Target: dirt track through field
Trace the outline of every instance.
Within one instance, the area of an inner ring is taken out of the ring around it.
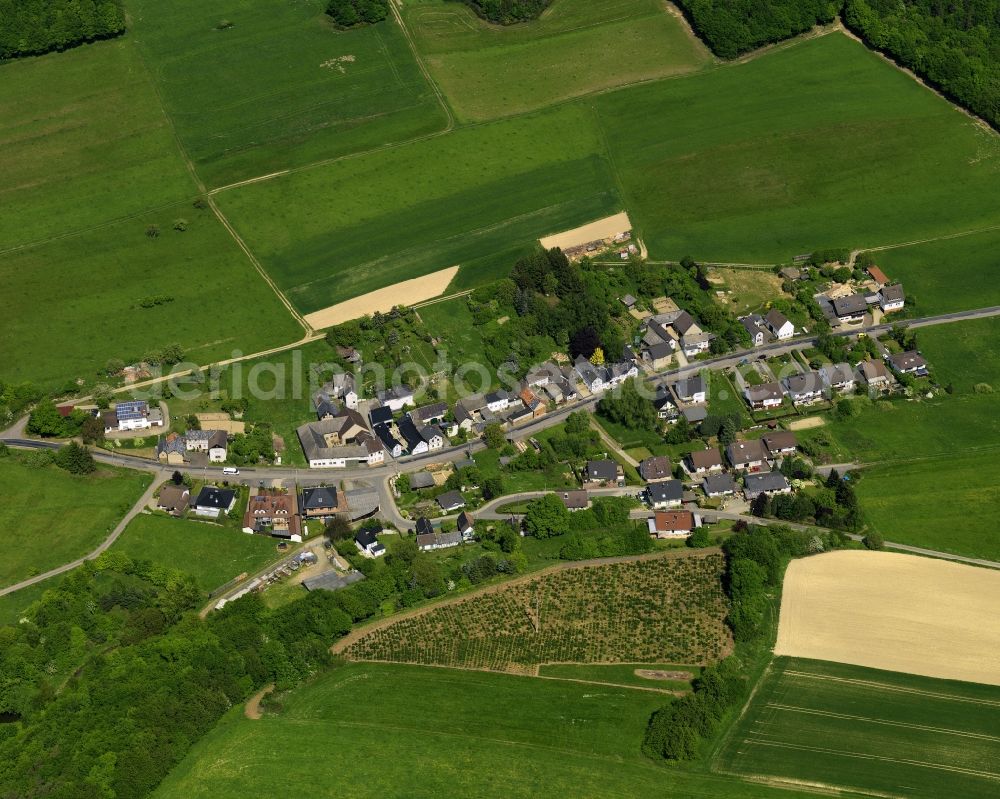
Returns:
[[[839,662],[931,677],[1000,685],[1000,573],[946,561],[888,552],[838,551],[791,562],[786,573],[775,654]]]
[[[626,212],[622,212],[615,215],[607,217],[567,231],[541,238],[539,241],[543,248],[548,249],[556,247],[563,249],[568,249],[586,244],[591,242],[613,237],[618,234],[632,229],[632,225]]]
[[[383,313],[391,311],[397,305],[411,305],[431,299],[443,293],[459,270],[458,265],[423,276],[403,281],[392,286],[377,290],[309,314],[305,318],[308,325],[315,330],[326,328],[379,311]]]

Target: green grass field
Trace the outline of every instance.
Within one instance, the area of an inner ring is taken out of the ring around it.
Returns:
[[[0,485],[4,486],[5,503],[0,515],[0,536],[5,554],[0,564],[0,586],[9,585],[85,555],[104,539],[149,485],[150,476],[142,472],[104,468],[89,476],[76,476],[54,466],[32,468],[20,462],[17,455],[0,458]]]
[[[750,62],[687,77],[618,91],[594,99],[624,187],[625,206],[654,258],[694,257],[721,261],[772,262],[828,246],[868,246],[922,239],[1000,222],[1000,139],[981,129],[958,111],[854,41],[835,33],[771,52]]]
[[[147,209],[190,199],[198,192],[184,165],[147,74],[128,36],[119,40],[78,47],[70,51],[4,63],[0,91],[0,189],[0,253],[12,247],[104,223]]]
[[[879,264],[891,279],[902,282],[907,294],[907,302],[918,317],[1000,304],[1000,285],[994,278],[1000,268],[1000,229],[946,240],[899,248],[873,253]]]
[[[494,674],[383,664],[353,664],[325,673],[308,686],[280,699],[282,711],[252,722],[236,707],[179,764],[153,795],[158,799],[222,799],[287,792],[290,778],[288,742],[295,740],[294,793],[324,799],[384,796],[433,799],[443,796],[532,798],[540,796],[617,797],[624,799],[759,799],[799,799],[807,794],[755,785],[730,777],[657,765],[639,755],[640,741],[650,712],[663,704],[662,694]]]
[[[183,345],[187,358],[201,364],[297,340],[302,330],[211,213],[186,205],[184,209],[142,214],[139,218],[76,236],[0,256],[0,280],[17,300],[8,304],[0,334],[0,350],[15,355],[0,366],[0,375],[13,380],[30,380],[51,389],[79,376],[92,381],[112,356],[131,364],[149,351],[175,342]],[[147,309],[139,306],[142,297],[171,296],[173,301]],[[173,220],[182,214],[190,224],[184,233],[172,230]],[[156,223],[163,231],[157,240],[145,236],[146,225]]]
[[[382,23],[349,31],[337,31],[323,12],[326,3],[319,0],[248,2],[225,0],[208,5],[192,0],[164,4],[153,0],[128,0],[133,24],[128,35],[137,42],[156,80],[166,108],[185,147],[206,183],[215,186],[411,138],[443,128],[446,115],[421,73],[406,40],[392,16]],[[226,30],[217,29],[223,19],[233,24]]]
[[[279,284],[299,308],[307,313],[396,282],[459,264],[493,279],[509,269],[518,254],[538,236],[563,230],[620,210],[613,179],[591,113],[571,105],[546,114],[461,129],[449,134],[220,193],[217,199]]]
[[[923,677],[810,660],[779,658],[774,662],[714,763],[719,771],[793,785],[808,784],[829,790],[844,790],[879,796],[931,797],[960,796],[970,798],[995,796],[1000,773],[1000,738],[997,734],[996,716],[1000,703],[1000,688]]]
[[[45,591],[52,585],[58,582],[58,578],[44,581],[12,593],[0,596],[0,625],[7,625],[16,624],[22,616],[25,610],[34,602],[41,598]]]
[[[491,119],[541,108],[575,96],[641,81],[691,72],[711,62],[710,54],[701,42],[690,35],[677,17],[668,13],[660,0],[556,0],[538,21],[522,25],[500,26],[487,23],[461,4],[436,0],[406,0],[403,7],[405,22],[434,79],[438,82],[459,118],[467,121]]]
[[[208,523],[159,515],[140,515],[133,520],[112,547],[135,559],[149,560],[157,564],[182,571],[194,577],[201,589],[207,593],[219,587],[244,572],[252,574],[280,556],[274,540],[268,537],[247,534]]]

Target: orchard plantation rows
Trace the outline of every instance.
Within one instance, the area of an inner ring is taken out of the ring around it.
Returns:
[[[725,559],[713,552],[678,558],[659,558],[561,570],[424,612],[370,632],[349,647],[346,653],[351,659],[406,662],[508,671],[532,671],[537,664],[565,662],[584,663],[651,662],[705,663],[716,661],[727,652],[729,637],[724,624],[725,601],[720,582]]]

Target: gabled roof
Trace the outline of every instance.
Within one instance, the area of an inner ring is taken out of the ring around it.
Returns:
[[[596,480],[613,481],[618,479],[618,465],[615,461],[608,459],[588,461],[586,465],[586,478],[589,480]]]
[[[679,480],[669,480],[657,483],[653,483],[647,486],[646,490],[651,503],[678,501],[682,500],[683,496],[683,483]]]
[[[171,510],[183,510],[187,508],[189,504],[189,491],[185,486],[167,485],[161,489],[158,501],[158,507],[165,508]]]
[[[721,466],[723,462],[721,455],[718,449],[713,447],[704,450],[692,451],[688,456],[690,462],[696,469],[703,468],[709,468],[715,466]]]
[[[373,544],[377,543],[377,535],[374,530],[366,529],[360,529],[354,537],[355,542],[363,548],[367,548]]]
[[[659,511],[654,514],[654,527],[657,532],[680,532],[693,530],[695,526],[695,521],[694,514],[690,511]]]
[[[400,384],[378,392],[378,399],[384,403],[394,399],[412,399],[414,390],[405,384]]]
[[[587,490],[570,490],[561,492],[558,495],[566,507],[570,510],[583,509],[587,507],[589,503],[589,498]]]
[[[504,389],[498,389],[498,390],[488,393],[485,398],[486,403],[489,404],[509,400],[509,393]]]
[[[703,480],[703,487],[707,495],[711,495],[728,493],[735,493],[736,489],[736,485],[732,476],[728,473],[718,473],[720,474],[707,475]]]
[[[797,437],[792,431],[776,431],[765,434],[761,439],[764,445],[772,456],[775,454],[787,449],[795,449],[797,446]]]
[[[457,521],[457,526],[459,531],[464,533],[470,531],[474,528],[474,520],[471,514],[466,511],[462,511],[459,515]]]
[[[765,473],[747,475],[745,479],[747,490],[754,493],[774,491],[780,491],[790,487],[784,475],[779,472],[763,472]]]
[[[674,389],[679,398],[684,399],[707,391],[707,384],[703,375],[699,374],[694,376],[679,380],[674,385]]]
[[[736,441],[729,444],[726,448],[727,457],[732,464],[736,465],[765,460],[767,455],[764,445],[759,439],[744,441]]]
[[[880,290],[881,298],[883,303],[901,301],[905,301],[905,295],[901,284],[893,284],[895,285],[885,286]]]
[[[393,416],[393,411],[387,406],[382,406],[370,410],[369,416],[372,425],[391,423]]]
[[[853,383],[856,379],[853,367],[847,363],[840,363],[836,364],[828,364],[821,367],[820,372],[826,382],[833,386]]]
[[[411,489],[417,490],[429,488],[433,487],[435,484],[433,477],[429,472],[423,471],[419,471],[411,474],[410,477],[410,485]]]
[[[792,375],[784,379],[784,383],[789,392],[794,396],[797,396],[822,391],[823,383],[822,378],[818,372],[809,371],[803,374]]]
[[[658,480],[671,477],[672,469],[670,459],[665,456],[653,456],[643,460],[639,465],[639,472],[643,479],[648,481],[653,480]]]
[[[396,446],[403,447],[402,443],[394,436],[390,427],[388,424],[376,424],[374,427],[374,432],[387,450],[392,451]]]
[[[417,519],[415,528],[417,535],[430,534],[434,534],[434,527],[431,521],[426,517],[421,517]]]
[[[867,272],[876,283],[880,286],[884,286],[889,283],[889,279],[878,266],[873,265],[873,266],[868,267]]]
[[[765,317],[765,321],[771,328],[771,329],[776,331],[780,329],[785,325],[790,323],[787,317],[783,313],[776,309],[771,309]]]
[[[698,328],[697,324],[692,316],[685,310],[681,310],[670,324],[680,336],[684,336],[693,328]]]
[[[868,382],[875,380],[888,380],[890,376],[886,366],[880,361],[872,359],[868,359],[859,363],[859,368],[864,379]]]
[[[864,295],[856,293],[843,297],[839,297],[833,300],[833,305],[835,313],[838,317],[853,316],[864,313],[867,309],[867,303]]]
[[[417,423],[426,423],[428,420],[442,417],[448,412],[448,405],[444,402],[438,402],[413,409],[409,412],[409,416]]]
[[[926,361],[922,355],[915,351],[908,351],[906,352],[890,355],[888,359],[890,363],[897,371],[904,372],[926,369],[927,365]]]
[[[452,510],[464,506],[465,502],[464,498],[458,490],[452,490],[444,493],[438,496],[436,501],[443,510]]]
[[[399,420],[397,425],[399,432],[403,437],[409,449],[412,450],[425,441],[419,430],[413,420],[409,416],[405,416]]]
[[[770,382],[755,386],[748,386],[746,390],[746,394],[751,403],[762,402],[769,399],[779,399],[783,398],[784,394],[779,383]]]

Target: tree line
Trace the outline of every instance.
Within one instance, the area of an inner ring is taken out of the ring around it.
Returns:
[[[493,23],[505,25],[528,21],[537,18],[550,4],[551,0],[461,0],[479,16]]]
[[[382,21],[388,16],[388,0],[329,0],[326,12],[339,27],[351,27],[362,24],[371,24]]]
[[[125,31],[125,13],[119,0],[0,0],[0,60],[4,60],[62,50],[84,43],[116,36]]]
[[[776,601],[787,562],[792,558],[802,557],[839,546],[841,539],[837,534],[816,535],[778,526],[744,526],[722,545],[727,560],[722,584],[729,602],[727,621],[736,643],[735,653],[706,669],[693,683],[693,691],[653,713],[649,721],[642,746],[643,752],[652,759],[691,760],[699,758],[727,715],[744,700],[749,689],[751,674],[760,658],[767,657],[776,615]]]

